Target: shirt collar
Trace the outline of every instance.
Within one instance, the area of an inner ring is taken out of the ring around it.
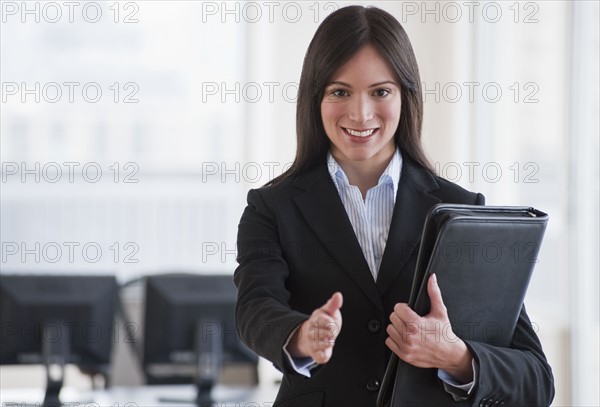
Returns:
[[[396,148],[395,152],[386,168],[380,177],[377,185],[381,185],[387,183],[391,183],[393,187],[394,203],[396,198],[402,165],[402,157],[400,151],[400,149]],[[331,153],[330,150],[327,155],[327,168],[339,194],[340,187],[339,182],[341,182],[345,185],[349,185],[349,181],[346,175]]]

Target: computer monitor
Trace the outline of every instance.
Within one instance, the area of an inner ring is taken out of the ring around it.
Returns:
[[[1,331],[0,364],[45,364],[47,371],[47,386],[43,407],[60,406],[59,395],[63,382],[65,364],[76,364],[85,374],[101,374],[107,377],[112,345],[112,332],[115,316],[117,293],[117,284],[114,276],[7,275],[3,273],[0,277],[0,317]]]
[[[256,382],[258,380],[256,367],[258,362],[258,356],[244,345],[236,333],[234,317],[234,309],[236,298],[236,290],[231,275],[163,275],[148,277],[146,281],[143,364],[148,383],[195,383],[199,391],[196,403],[200,405],[211,402],[210,392],[218,377],[221,366],[227,363],[250,363],[254,368]],[[163,400],[173,403],[178,400]]]

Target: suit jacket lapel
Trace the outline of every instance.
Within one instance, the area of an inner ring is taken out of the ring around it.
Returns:
[[[335,261],[342,267],[379,309],[383,310],[383,306],[374,280],[341,200],[325,164],[302,175],[296,180],[295,185],[304,188],[305,192],[295,197],[295,202],[307,223],[325,246]]]
[[[408,154],[404,153],[400,179],[398,187],[397,196],[387,241],[379,271],[376,284],[380,294],[383,296],[394,280],[401,273],[413,273],[414,270],[404,270],[406,263],[419,244],[421,237],[422,229],[427,213],[432,206],[441,201],[427,192],[439,188],[434,178],[411,160]]]

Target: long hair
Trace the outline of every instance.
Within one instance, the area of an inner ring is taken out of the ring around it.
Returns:
[[[288,170],[268,183],[275,184],[287,178],[295,176],[313,167],[325,159],[330,143],[324,129],[320,110],[325,88],[335,71],[347,62],[362,48],[367,45],[373,46],[387,62],[395,75],[401,89],[401,113],[398,127],[394,136],[395,144],[425,169],[433,173],[434,171],[423,150],[421,142],[421,134],[423,115],[423,102],[420,78],[416,59],[408,37],[401,25],[392,15],[385,11],[375,7],[349,6],[335,11],[326,18],[318,28],[309,46],[305,56],[299,85],[296,110],[297,151],[294,161]]]

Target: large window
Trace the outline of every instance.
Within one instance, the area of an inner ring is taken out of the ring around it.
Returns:
[[[139,273],[169,270],[195,270],[220,271],[233,265],[236,224],[243,207],[242,182],[221,182],[219,170],[233,168],[245,158],[245,104],[240,102],[236,89],[243,85],[246,72],[246,23],[210,14],[215,3],[186,1],[96,2],[35,2],[2,2],[2,193],[2,270],[77,272],[98,270],[116,272],[123,280]]]

